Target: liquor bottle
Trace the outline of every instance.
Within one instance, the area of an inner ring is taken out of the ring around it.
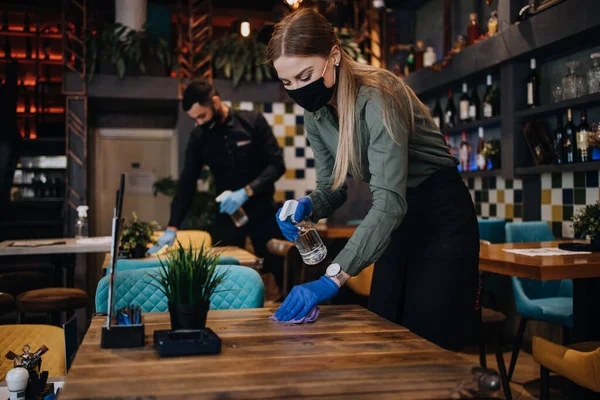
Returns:
[[[479,38],[480,34],[480,26],[478,21],[478,17],[477,13],[471,13],[469,14],[468,37],[468,44],[470,45],[474,44],[477,39]]]
[[[435,123],[441,131],[443,129],[444,123],[444,118],[441,107],[439,97],[438,97],[432,112],[432,117]]]
[[[576,162],[586,162],[590,161],[591,157],[591,149],[589,149],[588,133],[590,129],[588,124],[586,120],[586,114],[585,110],[581,110],[581,119],[580,124],[577,128],[576,140],[577,144],[577,153]]]
[[[470,146],[467,140],[467,134],[463,131],[461,135],[461,141],[459,149],[459,159],[460,163],[461,171],[465,172],[470,170]]]
[[[449,89],[447,102],[445,112],[445,117],[444,124],[446,129],[456,127],[457,121],[457,113],[456,108],[454,104],[453,97],[453,91]]]
[[[4,53],[5,53],[4,57],[7,59],[9,59],[12,57],[11,54],[12,51],[10,41],[8,35],[5,39]]]
[[[462,83],[462,94],[459,100],[459,107],[460,113],[459,117],[461,122],[465,123],[469,121],[469,106],[470,100],[468,94],[468,87],[466,83]]]
[[[449,149],[449,153],[454,156],[455,155],[454,148],[453,148],[451,140],[450,135],[446,134],[445,136],[446,144],[448,145]]]
[[[483,108],[483,117],[486,119],[493,117],[495,114],[493,104],[493,93],[492,78],[491,74],[488,73],[486,83],[486,91],[484,95]]]
[[[575,155],[577,154],[576,141],[576,129],[572,121],[572,111],[569,107],[567,114],[568,121],[565,127],[564,144],[565,149],[564,154],[565,155],[564,162],[568,164],[575,162]]]
[[[536,67],[536,60],[532,57],[530,64],[531,72],[527,80],[527,107],[536,107],[540,105],[539,88],[540,83],[539,78]]]
[[[23,27],[23,31],[26,32],[30,32],[30,26],[31,26],[29,14],[27,12],[25,15]]]
[[[483,154],[483,152],[485,144],[484,135],[484,131],[483,127],[479,127],[478,134],[479,137],[478,142],[476,153],[477,167],[478,170],[482,171],[487,169],[487,162],[486,158]]]
[[[556,164],[563,164],[565,161],[565,157],[564,153],[565,149],[564,140],[564,132],[562,126],[562,116],[557,114],[557,125],[556,129],[553,134],[553,138],[554,148],[557,155]]]
[[[475,86],[472,91],[469,104],[469,119],[472,121],[476,121],[481,119],[481,113],[480,102],[477,90],[477,87]]]
[[[32,59],[32,47],[31,38],[32,37],[28,36],[26,42],[25,55],[26,53],[26,59]]]
[[[415,71],[416,67],[416,56],[414,46],[412,43],[409,48],[409,52],[407,56],[405,65],[404,74],[406,76]]]
[[[415,70],[423,68],[424,64],[424,57],[425,49],[424,42],[420,40],[416,40],[415,57]]]

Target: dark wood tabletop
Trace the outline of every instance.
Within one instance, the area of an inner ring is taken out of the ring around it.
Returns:
[[[506,275],[539,280],[573,279],[582,278],[600,278],[600,252],[593,252],[589,254],[578,254],[562,256],[528,256],[515,254],[504,251],[503,249],[523,249],[549,247],[557,248],[559,243],[576,241],[556,241],[552,242],[544,242],[504,244],[481,245],[479,266],[480,270]]]
[[[444,350],[412,333],[405,328],[387,321],[359,306],[323,306],[318,321],[312,324],[290,325],[268,321],[275,308],[209,311],[208,324],[222,339],[222,351],[220,355],[160,358],[152,347],[153,330],[170,328],[168,313],[150,313],[145,316],[146,346],[142,348],[105,350],[100,348],[101,328],[105,318],[94,318],[66,378],[62,399],[89,398],[144,398],[269,399],[273,398],[386,399],[449,398],[452,392],[472,380],[471,364],[457,354]]]
[[[322,239],[348,239],[352,237],[358,226],[359,225],[342,225],[320,224],[316,224],[315,226],[319,234]]]

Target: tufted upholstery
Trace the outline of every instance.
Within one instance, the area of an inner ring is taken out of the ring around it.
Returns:
[[[160,267],[160,260],[156,257],[149,257],[144,259],[123,259],[117,260],[116,266],[116,272],[135,269],[139,269]],[[220,265],[241,265],[238,259],[232,256],[220,256],[218,263]]]
[[[45,325],[0,325],[0,350],[2,353],[0,360],[0,381],[4,381],[7,372],[13,368],[13,363],[4,357],[7,351],[11,350],[18,354],[22,354],[22,347],[27,344],[31,347],[31,351],[36,351],[41,345],[45,345],[50,350],[42,356],[42,371],[49,371],[49,377],[58,377],[65,376],[65,341],[63,329],[55,326]]]
[[[263,308],[264,296],[264,286],[260,275],[253,269],[246,267],[234,265],[218,265],[219,272],[225,269],[230,272],[225,282],[218,287],[217,292],[211,298],[211,309]],[[164,312],[168,310],[168,301],[162,292],[153,285],[154,281],[150,276],[158,273],[159,268],[127,270],[115,273],[115,297],[116,307],[122,307],[132,304],[141,305],[143,312]],[[107,312],[108,284],[108,276],[100,280],[96,293],[96,312]]]

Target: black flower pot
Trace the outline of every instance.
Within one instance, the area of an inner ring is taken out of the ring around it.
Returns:
[[[146,256],[147,248],[145,245],[139,245],[130,250],[130,255],[132,259],[140,259],[145,257]]]
[[[210,305],[210,302],[199,304],[175,304],[169,303],[168,307],[169,309],[172,330],[194,330],[206,328],[206,320]]]

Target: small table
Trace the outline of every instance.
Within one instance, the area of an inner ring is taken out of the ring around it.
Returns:
[[[600,340],[600,321],[598,317],[600,313],[600,252],[593,252],[589,254],[578,254],[563,256],[526,256],[506,252],[502,249],[520,249],[550,247],[557,248],[559,243],[578,241],[547,242],[481,245],[480,252],[479,270],[505,275],[544,281],[545,280],[573,279],[574,287],[574,317],[573,340],[577,341]]]
[[[288,325],[267,320],[276,308],[209,311],[207,325],[222,338],[222,351],[219,355],[160,358],[152,346],[153,330],[170,328],[169,313],[150,313],[145,315],[146,346],[140,349],[100,349],[101,327],[106,318],[95,317],[78,351],[73,364],[67,375],[61,399],[140,398],[147,396],[156,399],[168,398],[223,399],[254,398],[337,399],[350,398],[371,399],[426,398],[430,399],[447,398],[453,390],[472,379],[470,363],[456,354],[443,349],[388,321],[358,306],[323,306],[318,321],[312,324]]]
[[[319,234],[322,239],[348,239],[352,237],[358,226],[359,225],[340,225],[320,224],[316,224],[315,227]]]
[[[259,271],[262,267],[263,259],[245,250],[238,247],[232,246],[217,246],[212,248],[223,256],[231,256],[236,258],[240,263],[240,265],[250,267]],[[110,253],[107,253],[104,260],[102,267],[103,271],[107,269],[110,263]],[[140,260],[158,259],[158,255],[149,255],[149,256]],[[163,255],[163,259],[165,258]]]

